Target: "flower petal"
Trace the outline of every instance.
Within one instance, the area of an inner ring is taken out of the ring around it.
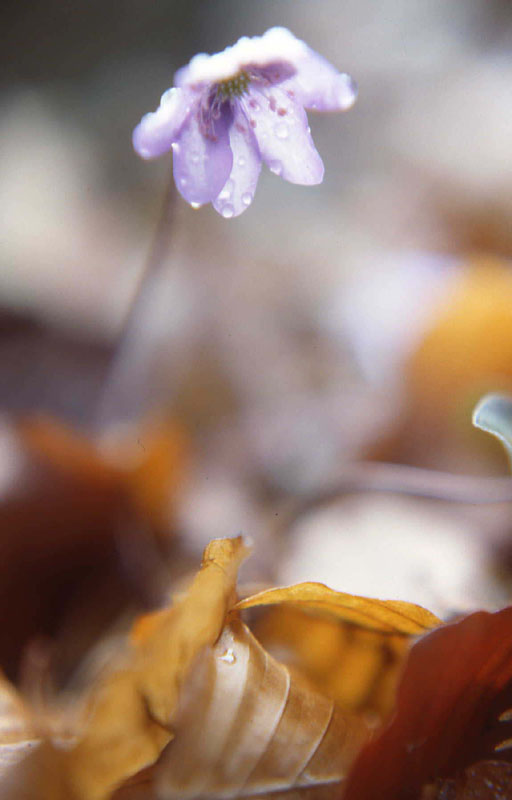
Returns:
[[[233,155],[233,164],[229,178],[218,196],[213,203],[214,208],[226,218],[237,216],[247,209],[252,202],[261,170],[261,157],[257,143],[247,118],[240,107],[235,106],[233,123],[230,129],[230,144]]]
[[[155,158],[170,150],[172,143],[177,137],[191,110],[192,96],[190,92],[182,89],[171,88],[162,95],[159,107],[156,111],[146,114],[134,130],[132,138],[134,148],[139,155],[145,159]]]
[[[357,86],[353,80],[348,74],[339,72],[329,62],[309,48],[308,53],[296,63],[297,73],[283,84],[283,88],[294,93],[297,100],[306,108],[319,111],[341,111],[348,110],[354,103],[357,97]]]
[[[210,133],[206,137],[201,128],[199,114],[199,103],[192,111],[177,140],[173,145],[173,166],[175,182],[179,192],[189,203],[200,204],[210,202],[218,196],[228,179],[232,166],[233,158],[229,140],[229,128],[232,117],[228,114],[224,113],[210,125]]]
[[[301,105],[280,87],[270,89],[260,90],[253,87],[240,101],[255,135],[262,158],[274,173],[293,183],[307,185],[314,185],[322,182],[324,171],[324,166],[311,137],[306,114]]]

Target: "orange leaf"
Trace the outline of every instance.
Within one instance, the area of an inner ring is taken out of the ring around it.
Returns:
[[[260,606],[288,603],[307,611],[320,613],[329,618],[351,623],[368,629],[385,633],[398,633],[408,635],[418,635],[442,623],[430,612],[420,606],[402,601],[381,600],[356,596],[333,590],[322,584],[313,582],[297,584],[292,586],[264,591],[240,601],[235,608],[240,610]]]

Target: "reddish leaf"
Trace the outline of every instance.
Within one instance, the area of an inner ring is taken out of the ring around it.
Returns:
[[[499,717],[512,705],[512,606],[494,614],[480,612],[470,615],[459,622],[436,630],[420,639],[411,650],[398,691],[395,717],[379,736],[365,747],[357,759],[348,781],[344,800],[403,800],[418,797],[422,786],[444,776],[450,776],[482,759],[510,760],[511,750],[498,750],[499,745],[512,736],[510,721],[499,721]]]

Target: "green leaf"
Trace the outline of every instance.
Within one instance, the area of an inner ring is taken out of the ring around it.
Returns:
[[[488,394],[483,397],[474,409],[472,421],[475,426],[493,435],[499,439],[506,449],[512,468],[512,397],[506,395],[496,394]]]

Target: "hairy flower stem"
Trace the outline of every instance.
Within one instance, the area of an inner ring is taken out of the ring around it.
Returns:
[[[119,332],[112,359],[94,417],[94,426],[99,432],[112,423],[132,422],[139,419],[146,407],[151,389],[151,370],[154,365],[155,333],[151,324],[155,295],[166,266],[167,257],[170,251],[172,227],[175,208],[176,192],[172,174],[164,196],[161,210],[145,265],[142,270]]]

